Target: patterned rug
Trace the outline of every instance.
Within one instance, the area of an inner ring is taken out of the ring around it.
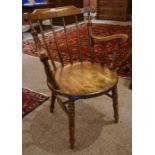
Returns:
[[[97,35],[101,35],[105,36],[114,34],[123,33],[127,34],[129,37],[128,41],[125,43],[121,43],[120,47],[117,52],[117,59],[116,63],[119,68],[118,72],[119,76],[131,78],[132,74],[132,28],[130,25],[126,26],[115,25],[103,24],[93,24],[93,33]],[[73,59],[74,61],[78,61],[79,57],[78,51],[77,40],[77,32],[74,26],[67,29],[67,33],[69,33],[71,37],[68,37],[70,49],[73,54]],[[87,32],[87,28],[86,24],[81,24],[80,27],[80,34],[82,42],[83,42],[81,46],[84,60],[90,60],[90,55],[88,51],[88,43]],[[64,60],[65,63],[68,63],[69,61],[66,45],[64,41],[64,32],[65,31],[61,30],[56,32],[58,39],[58,40],[60,47]],[[36,50],[35,45],[33,39],[31,39],[23,41],[23,53],[33,56],[37,56],[39,55],[37,51]],[[112,58],[112,50],[115,44],[115,40],[104,45],[104,51],[106,51],[104,54],[104,61],[109,64],[111,62]],[[47,33],[46,35],[46,39],[48,43],[50,46],[51,52],[55,61],[59,61],[59,58],[56,51],[56,48],[52,33]],[[102,61],[101,53],[103,53],[103,44],[96,43],[95,46],[95,61],[98,62]],[[43,42],[41,36],[40,39],[43,47]]]
[[[49,97],[39,93],[33,91],[25,88],[22,88],[22,117],[23,117],[30,112],[40,105],[46,101]]]

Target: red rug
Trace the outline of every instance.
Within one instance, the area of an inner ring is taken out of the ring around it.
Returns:
[[[40,105],[46,101],[49,97],[39,93],[33,91],[28,89],[22,88],[22,117],[23,117],[30,112]]]
[[[93,33],[97,35],[101,35],[105,36],[114,34],[123,33],[127,34],[129,37],[128,41],[126,43],[122,43],[117,53],[117,60],[116,64],[121,67],[120,68],[118,72],[119,75],[125,77],[130,77],[131,79],[132,71],[132,56],[131,52],[132,46],[132,27],[128,25],[128,26],[113,25],[105,24],[93,24]],[[73,59],[74,61],[78,61],[79,57],[78,56],[77,35],[77,33],[74,26],[70,28],[69,27],[67,31],[70,35],[69,42],[70,48],[73,54]],[[83,55],[85,60],[89,60],[90,56],[88,51],[87,34],[87,28],[86,24],[81,24],[80,29],[80,34],[81,38],[84,42],[82,45],[82,49]],[[33,39],[28,39],[30,40],[23,41],[23,53],[28,54],[34,56],[38,56]],[[67,63],[69,62],[69,58],[68,58],[66,46],[64,42],[64,32],[65,31],[61,30],[57,32],[57,35],[59,39],[59,44],[61,48],[62,54],[64,58],[64,62]],[[52,33],[48,33],[47,35],[46,33],[46,39],[50,46],[52,55],[53,55],[55,61],[59,61],[59,58],[56,51],[56,48]],[[110,63],[112,56],[112,50],[114,46],[115,42],[116,41],[110,41],[106,46],[104,51],[106,51],[105,55],[105,59],[104,59],[106,63]],[[103,50],[102,44],[96,44],[95,47],[95,61],[97,62],[101,61],[101,57],[100,55]],[[40,36],[41,43],[43,42],[41,37]]]

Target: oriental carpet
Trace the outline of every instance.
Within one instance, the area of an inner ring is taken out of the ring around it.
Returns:
[[[22,117],[23,117],[30,112],[43,103],[49,98],[48,96],[41,94],[25,88],[22,88]]]

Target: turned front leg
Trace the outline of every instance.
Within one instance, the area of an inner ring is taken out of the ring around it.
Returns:
[[[75,138],[75,105],[74,101],[70,101],[68,105],[68,110],[69,116],[68,114],[69,118],[69,134],[70,148],[73,149],[74,148]]]
[[[53,113],[55,105],[55,100],[56,98],[53,92],[51,95],[51,99],[50,112]]]
[[[118,107],[118,97],[117,90],[117,86],[115,86],[112,90],[112,95],[113,103],[114,117],[116,124],[119,120],[119,116],[118,111],[119,108]]]

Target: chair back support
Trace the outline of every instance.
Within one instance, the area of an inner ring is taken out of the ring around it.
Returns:
[[[33,25],[33,22],[37,22],[39,26],[43,41],[47,51],[47,53],[51,61],[54,68],[55,70],[56,68],[54,61],[52,57],[51,50],[45,38],[43,27],[41,23],[42,20],[49,19],[54,38],[58,56],[62,66],[64,66],[64,63],[60,48],[58,44],[58,39],[56,35],[54,28],[53,30],[53,25],[52,18],[62,17],[62,22],[64,27],[65,41],[66,46],[70,63],[73,63],[73,58],[71,50],[69,45],[68,36],[66,28],[65,17],[70,16],[74,16],[75,20],[75,23],[77,31],[77,41],[78,45],[79,57],[80,62],[83,62],[83,56],[81,48],[81,42],[78,17],[79,14],[88,13],[89,16],[88,18],[89,20],[88,27],[88,37],[89,35],[90,37],[91,29],[91,25],[90,14],[89,12],[93,10],[94,9],[84,8],[81,9],[74,6],[66,6],[64,7],[60,7],[49,9],[37,9],[32,13],[29,14],[27,13],[26,12],[25,17],[29,19],[29,21],[31,28],[32,34],[35,41],[36,46],[38,51],[42,50],[41,49],[40,41],[37,34],[35,29]],[[89,48],[91,53],[90,54],[93,62],[93,51],[91,47],[91,38],[89,37]]]
[[[87,23],[88,43],[89,52],[90,58],[90,60],[93,64],[94,60],[94,47],[91,45],[95,42],[93,41],[102,42],[106,42],[113,39],[117,39],[118,40],[115,47],[114,51],[118,48],[119,44],[119,42],[122,38],[123,41],[127,40],[127,36],[123,34],[118,34],[105,37],[95,36],[92,32],[92,25],[91,21],[90,12],[94,12],[96,10],[89,8],[78,8],[74,6],[66,6],[62,7],[53,8],[41,9],[37,9],[35,10],[31,13],[25,13],[24,15],[29,21],[31,29],[31,32],[33,36],[37,50],[40,54],[41,61],[43,62],[47,76],[47,81],[53,83],[53,87],[57,87],[56,83],[52,75],[53,73],[50,68],[48,61],[48,59],[50,59],[54,69],[55,70],[57,69],[54,61],[50,47],[47,42],[45,37],[45,33],[41,22],[44,20],[49,19],[50,21],[50,25],[53,33],[53,37],[55,42],[57,54],[61,63],[62,68],[64,66],[64,62],[62,54],[59,45],[57,36],[53,26],[52,18],[61,18],[63,24],[64,30],[65,44],[67,49],[68,55],[69,60],[71,64],[74,63],[73,58],[72,51],[71,53],[70,45],[68,40],[68,36],[66,27],[65,18],[68,16],[74,16],[75,21],[75,25],[77,32],[77,40],[79,60],[82,64],[83,60],[83,53],[81,49],[80,24],[79,26],[78,15],[80,14],[87,13],[88,17],[87,18]],[[37,32],[34,26],[33,27],[33,22],[37,22],[38,23],[42,38],[46,50],[43,49],[40,42]],[[114,63],[116,55],[116,51],[113,54],[113,59],[111,64],[111,68],[114,68]],[[102,55],[104,55],[103,52]],[[44,55],[47,54],[47,56]],[[103,58],[102,61],[104,60]]]

